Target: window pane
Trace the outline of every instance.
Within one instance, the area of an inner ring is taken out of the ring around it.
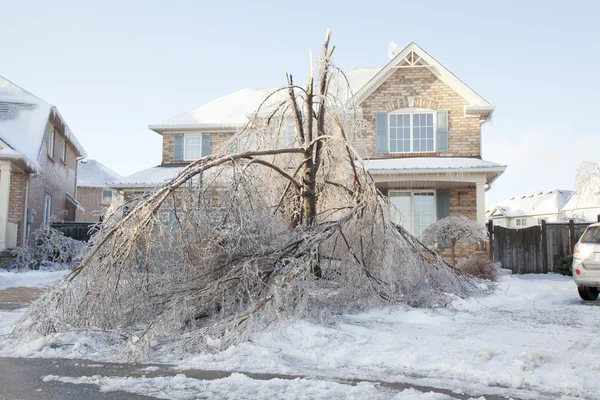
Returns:
[[[591,227],[586,230],[581,240],[582,243],[587,243],[600,244],[600,228],[598,227]]]
[[[410,115],[406,114],[394,114],[390,116],[390,152],[410,152]]]
[[[398,224],[402,226],[410,232],[411,230],[410,210],[411,194],[409,193],[404,193],[394,193],[390,195],[391,211],[393,220]]]
[[[434,223],[435,214],[434,213],[434,193],[414,193],[414,235],[420,238],[425,229],[430,225]]]
[[[434,133],[433,128],[433,113],[425,113],[421,114],[413,114],[413,151],[417,152],[434,151],[433,142]]]

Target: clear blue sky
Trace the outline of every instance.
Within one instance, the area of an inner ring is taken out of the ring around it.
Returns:
[[[507,171],[487,194],[488,205],[510,196],[555,188],[572,189],[575,170],[582,160],[600,162],[599,108],[600,84],[597,75],[600,50],[599,6],[594,2],[508,1],[393,1],[389,2],[319,1],[237,1],[24,1],[0,0],[0,74],[58,107],[74,132],[92,157],[124,175],[161,163],[161,137],[146,127],[189,110],[244,87],[272,87],[284,84],[284,71],[306,76],[308,47],[319,48],[327,28],[332,28],[338,66],[345,68],[382,66],[388,62],[387,45],[390,40],[402,46],[416,42],[497,108],[493,120],[483,126],[483,159],[508,164]]]

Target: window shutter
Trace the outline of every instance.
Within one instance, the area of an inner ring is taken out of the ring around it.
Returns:
[[[388,153],[388,113],[376,113],[376,153],[380,154],[384,154]]]
[[[175,136],[174,139],[174,149],[173,160],[176,161],[182,161],[183,159],[183,136]]]
[[[202,150],[201,157],[205,157],[211,154],[211,136],[207,135],[203,135],[205,136],[202,136]]]
[[[437,152],[449,152],[449,141],[448,118],[448,111],[437,111],[437,134],[436,132],[437,140]]]
[[[441,189],[436,191],[437,203],[437,219],[438,221],[449,216],[450,214],[450,197],[448,189]],[[437,243],[438,248],[450,248],[449,243]]]

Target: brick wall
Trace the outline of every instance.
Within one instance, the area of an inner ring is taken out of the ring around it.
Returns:
[[[63,135],[60,127],[56,130],[53,156],[48,156],[48,138],[51,127],[60,125],[51,119],[47,126],[38,161],[41,168],[41,173],[31,178],[29,183],[28,202],[28,207],[35,210],[35,215],[31,231],[36,229],[43,223],[44,207],[44,201],[46,194],[52,196],[52,206],[51,215],[58,221],[75,221],[75,207],[66,199],[66,193],[76,199],[77,150],[69,143],[67,147],[66,161],[60,160]]]
[[[425,156],[429,157],[442,156],[469,157],[480,156],[480,123],[478,117],[464,117],[464,106],[468,104],[465,100],[439,79],[435,75],[425,68],[414,68],[412,69],[398,69],[377,89],[362,103],[363,116],[367,123],[366,127],[357,139],[359,149],[364,149],[366,157],[372,158]],[[375,116],[377,112],[388,112],[408,107],[408,96],[415,97],[414,107],[438,110],[448,110],[449,146],[449,152],[437,153],[420,153],[383,155],[376,153]]]
[[[99,187],[80,187],[77,188],[77,200],[82,205],[85,210],[77,209],[76,216],[76,221],[95,222],[99,221],[101,215],[108,209],[107,205],[102,205],[102,194],[103,188]]]
[[[174,137],[184,135],[184,133],[166,132],[162,134],[163,138],[163,145],[162,164],[179,164],[183,162],[173,160],[174,152]],[[211,135],[211,153],[218,153],[224,151],[224,147],[226,140],[234,133],[228,132],[189,132],[186,134]]]
[[[23,173],[11,172],[10,189],[10,193],[8,209],[8,220],[11,222],[17,223],[18,227],[17,236],[17,244],[18,246],[22,244],[23,231],[24,227],[24,212],[27,181],[29,174],[27,173]]]

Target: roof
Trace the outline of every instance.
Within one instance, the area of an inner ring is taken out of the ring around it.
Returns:
[[[177,176],[179,172],[187,166],[177,165],[171,166],[157,166],[140,171],[133,174],[107,184],[107,186],[114,188],[151,188],[163,183]]]
[[[562,209],[562,211],[574,211],[584,209],[596,208],[600,208],[600,193],[590,194],[585,194],[581,197],[578,192],[573,192],[572,196],[571,196]]]
[[[98,161],[90,159],[84,159],[78,161],[77,182],[77,187],[106,187],[107,182],[112,182],[121,179],[121,175],[115,172]]]
[[[410,43],[383,68],[357,68],[348,70],[341,74],[336,75],[330,84],[330,93],[335,93],[337,98],[347,100],[351,98],[360,104],[396,71],[397,67],[415,67],[426,68],[467,101],[469,105],[465,107],[465,114],[480,115],[483,120],[488,120],[495,108],[415,43]],[[171,130],[204,129],[213,129],[234,130],[246,124],[249,116],[255,113],[260,107],[267,112],[288,96],[286,91],[278,92],[264,103],[268,96],[272,95],[280,88],[268,88],[266,89],[243,89],[217,99],[195,109],[162,122],[148,126],[152,130],[159,133]]]
[[[59,119],[65,127],[65,135],[67,139],[77,150],[80,155],[85,156],[85,151],[64,121],[56,108],[48,103],[23,89],[0,75],[0,139],[15,152],[0,154],[0,157],[22,161],[32,170],[39,170],[38,160],[49,117],[53,116]]]
[[[486,217],[516,217],[538,215],[557,214],[564,206],[573,192],[569,190],[563,190],[555,189],[553,190],[543,191],[536,194],[523,195],[511,197],[495,205],[486,211]]]
[[[284,91],[277,91],[281,88],[267,88],[265,89],[243,89],[217,99],[195,109],[154,125],[149,125],[150,129],[160,133],[166,130],[204,129],[228,129],[233,130],[244,125],[248,122],[248,117],[256,113],[259,108],[264,112],[268,112],[283,100],[287,99],[288,94]],[[376,74],[382,68],[358,68],[345,71],[343,75],[338,76],[330,88],[330,92],[335,90],[337,98],[348,99]],[[350,90],[348,93],[348,85]]]

